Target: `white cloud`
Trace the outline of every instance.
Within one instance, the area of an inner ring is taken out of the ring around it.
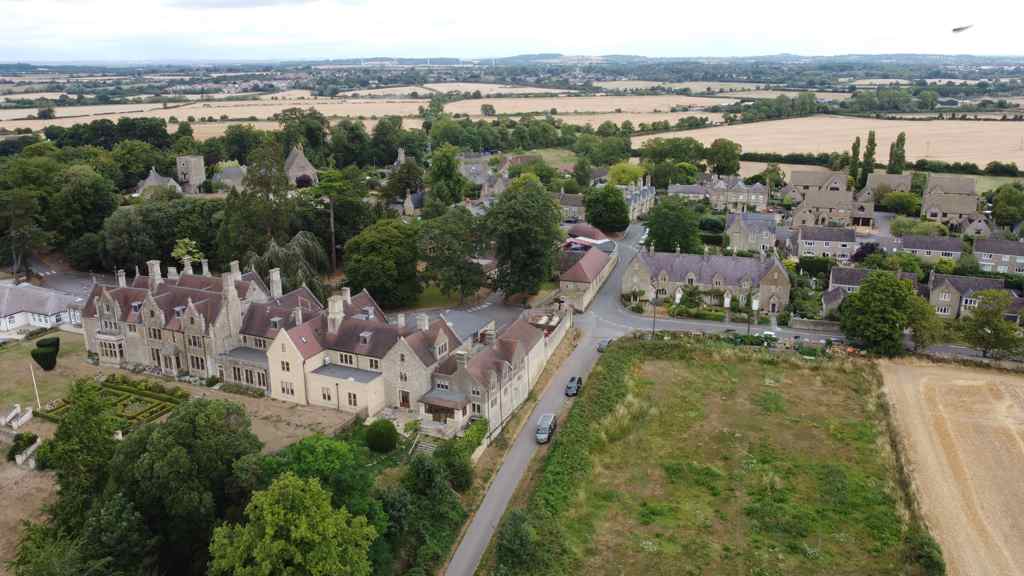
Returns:
[[[1022,52],[1012,19],[995,16],[976,20],[974,28],[962,34],[951,34],[952,27],[967,23],[955,14],[887,0],[862,0],[854,10],[824,10],[803,0],[739,1],[728,4],[667,2],[663,0],[634,0],[627,4],[605,0],[520,0],[510,6],[465,0],[111,0],[0,0],[0,61],[111,60],[260,60],[395,56],[487,57],[540,52],[575,54],[636,54],[652,56],[735,56],[786,52],[810,55],[854,53],[931,53],[1006,54]],[[1011,13],[1014,6],[1007,0],[995,0],[985,14]]]

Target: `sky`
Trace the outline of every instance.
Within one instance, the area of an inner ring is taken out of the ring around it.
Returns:
[[[908,53],[999,55],[1024,54],[1017,30],[1024,7],[1018,0],[990,0],[983,10],[973,11],[963,3],[944,9],[936,2],[873,0],[827,4],[802,0],[733,0],[727,3],[668,0],[517,0],[507,3],[461,0],[0,0],[0,62],[279,60],[353,58],[378,56],[487,58],[530,53],[559,53],[571,55],[630,54],[656,57],[743,56],[785,53],[807,55]],[[974,24],[973,30],[952,35],[952,27]]]

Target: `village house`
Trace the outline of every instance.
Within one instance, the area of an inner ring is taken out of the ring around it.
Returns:
[[[629,216],[630,221],[635,221],[646,215],[654,206],[656,195],[656,189],[645,181],[642,183],[639,181],[630,185],[621,185],[617,186],[622,192],[628,208]]]
[[[686,201],[697,202],[708,200],[710,203],[710,191],[701,184],[670,184],[666,191],[667,195],[681,198]]]
[[[871,272],[877,271],[872,269],[844,267],[833,266],[830,271],[828,288],[822,295],[822,318],[827,318],[839,309],[842,303],[848,295],[858,290],[861,285]],[[908,272],[899,272],[899,279],[910,282],[916,292],[918,288],[917,278],[915,274]],[[882,270],[882,272],[891,273],[890,271]]]
[[[14,285],[0,285],[0,332],[10,332],[24,329],[49,328],[67,323],[74,324],[80,321],[76,306],[82,303],[81,299],[64,293],[26,283]]]
[[[892,192],[908,192],[911,190],[913,178],[912,174],[890,174],[883,172],[871,172],[868,176],[865,187],[862,193],[865,199],[869,199],[874,200],[878,194],[886,194]]]
[[[181,186],[182,192],[186,194],[197,194],[201,192],[201,186],[206,180],[206,175],[204,157],[199,155],[190,155],[176,157],[177,179]]]
[[[245,191],[244,183],[247,172],[247,166],[225,166],[215,173],[211,180],[215,190],[228,192],[233,189],[239,191]]]
[[[304,188],[318,185],[319,181],[317,170],[308,160],[305,155],[301,145],[297,145],[292,148],[285,162],[285,170],[290,184],[295,187],[300,188]]]
[[[844,172],[812,172],[796,171],[792,174],[790,186],[802,196],[800,204],[794,213],[793,226],[821,226],[830,225],[871,227],[874,221],[874,207],[873,200],[856,195],[849,186],[848,175]]]
[[[599,248],[594,247],[589,249],[574,265],[560,274],[560,289],[565,302],[576,310],[581,312],[587,309],[614,268],[618,260],[617,251],[609,254]]]
[[[694,185],[670,185],[667,190],[668,195],[681,197],[688,200],[695,201],[707,199],[715,210],[726,211],[730,213],[749,212],[763,212],[767,210],[769,197],[769,191],[767,187],[759,183],[747,186],[739,176],[727,176],[709,175],[702,182]]]
[[[960,222],[960,229],[963,236],[971,238],[989,238],[992,234],[992,228],[984,217],[977,217],[975,218],[968,218]]]
[[[770,214],[763,214],[747,212],[729,214],[726,219],[725,232],[729,239],[729,247],[736,251],[758,251],[766,253],[772,250],[776,243],[776,231],[777,225],[775,216]]]
[[[583,194],[574,194],[562,192],[556,195],[556,199],[562,211],[562,218],[563,222],[567,222],[574,223],[583,221],[585,218],[585,211]]]
[[[959,260],[963,250],[963,243],[958,237],[906,235],[900,238],[898,251],[914,255],[929,263],[934,263],[942,259]]]
[[[859,247],[854,230],[850,228],[802,226],[798,230],[797,237],[799,256],[808,256],[832,258],[840,262],[847,262]]]
[[[182,193],[182,188],[173,178],[161,176],[156,170],[155,167],[151,167],[151,170],[145,179],[141,180],[137,185],[133,195],[137,197],[146,195],[151,190],[157,188],[168,188],[178,193]]]
[[[789,302],[790,284],[788,273],[777,257],[747,257],[670,253],[659,253],[641,250],[630,263],[623,277],[622,294],[635,300],[668,299],[678,304],[687,288],[695,288],[701,291],[707,304],[729,307],[735,297],[744,306],[750,297],[752,309],[774,314],[781,313]]]
[[[1024,243],[1016,241],[1003,239],[977,239],[974,243],[974,254],[982,270],[989,272],[997,272],[1019,274],[1024,274]]]
[[[923,197],[921,215],[926,219],[939,222],[958,229],[971,222],[980,218],[978,207],[978,199],[973,178],[966,176],[930,174]]]
[[[976,293],[987,290],[1005,290],[1005,282],[1001,279],[950,275],[942,274],[933,272],[929,280],[929,301],[941,318],[958,318],[976,307],[978,302]]]

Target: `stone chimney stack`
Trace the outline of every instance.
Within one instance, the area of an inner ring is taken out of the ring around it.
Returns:
[[[281,272],[279,268],[274,268],[269,271],[270,297],[276,299],[282,297],[282,283]]]
[[[418,331],[424,331],[428,330],[429,326],[429,317],[425,314],[421,313],[416,315],[416,327]]]
[[[147,264],[149,276],[149,290],[155,290],[163,280],[161,273],[161,265],[159,260],[149,260]]]
[[[675,252],[676,254],[680,254],[681,253],[681,249],[679,244],[677,243],[675,246]]]
[[[341,295],[331,295],[328,300],[328,330],[332,333],[337,333],[344,319],[344,297]]]
[[[169,266],[168,269],[168,279],[170,279],[177,280],[179,276],[178,272],[177,267],[173,266]]]
[[[293,311],[293,314],[296,325],[301,325],[303,322],[303,312],[301,306],[296,306]]]
[[[343,287],[341,290],[341,295],[342,299],[346,305],[351,305],[351,288],[347,287]]]
[[[454,355],[458,368],[462,368],[466,366],[468,358],[467,352],[459,350],[461,351],[455,351]]]
[[[202,275],[207,277],[211,276],[208,259],[202,259],[201,261],[202,271]]]
[[[396,321],[396,325],[400,328],[404,328],[406,323],[406,317],[404,313],[399,313],[397,316]]]
[[[192,275],[193,273],[192,258],[189,256],[184,256],[182,260],[182,275]]]
[[[225,301],[224,305],[226,309],[230,332],[237,336],[238,332],[241,328],[242,309],[234,278],[230,273],[226,272],[221,275],[222,281],[222,293]]]
[[[235,260],[230,262],[229,267],[230,265],[230,272],[233,278],[236,282],[241,280],[241,274],[239,260]]]
[[[124,269],[118,269],[116,272],[117,286],[123,288],[127,286],[126,277],[126,273]]]
[[[489,329],[484,332],[484,344],[488,346],[494,345],[496,338],[496,331],[493,329]]]

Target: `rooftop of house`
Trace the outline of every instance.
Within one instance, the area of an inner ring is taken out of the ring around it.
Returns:
[[[602,240],[607,239],[607,236],[597,228],[587,223],[578,223],[569,227],[568,234],[571,237],[582,237],[597,240]]]
[[[684,282],[689,274],[694,274],[696,281],[701,284],[712,284],[716,277],[720,278],[725,285],[738,285],[745,281],[756,283],[775,265],[782,266],[775,257],[767,258],[670,253],[666,252],[641,252],[637,255],[655,277],[660,277],[663,271],[667,276],[668,280],[674,282]]]
[[[900,243],[903,248],[909,250],[928,250],[942,252],[963,252],[963,245],[960,239],[955,237],[937,236],[906,235],[900,239]]]
[[[801,188],[805,186],[816,188],[824,186],[834,178],[841,178],[845,186],[847,175],[845,172],[794,170],[790,175],[789,184],[794,187]]]
[[[60,292],[26,283],[15,285],[0,285],[0,318],[24,312],[50,316],[65,311],[70,305],[82,303],[82,299]]]
[[[976,196],[976,181],[973,177],[969,176],[945,174],[929,174],[927,183],[924,194],[927,196],[936,193]]]
[[[854,228],[836,227],[826,227],[804,226],[799,228],[799,237],[800,241],[810,240],[811,241],[819,241],[842,242],[852,243],[856,241],[856,236]]]
[[[852,287],[860,286],[871,272],[879,271],[874,269],[833,266],[830,271],[829,283],[829,287],[832,288],[839,286]],[[916,290],[917,284],[917,278],[916,274],[909,272],[899,272],[900,279],[910,281]]]
[[[776,219],[774,215],[754,212],[744,212],[740,213],[731,213],[726,216],[726,230],[734,226],[740,224],[747,228],[761,230],[775,231],[777,224]]]
[[[942,274],[933,272],[929,281],[929,285],[932,291],[947,282],[963,296],[979,291],[1005,288],[1005,281],[1000,278],[990,278],[952,275]]]
[[[316,170],[306,157],[301,146],[296,145],[292,149],[285,162],[285,170],[289,175],[296,174],[315,174]]]
[[[880,187],[885,187],[892,191],[909,191],[913,180],[912,174],[891,174],[876,171],[869,174],[866,183],[865,190],[873,192],[877,192]]]
[[[999,254],[1003,255],[1024,256],[1024,243],[1017,241],[1002,239],[976,239],[974,245],[974,253],[980,253]]]
[[[570,268],[560,275],[560,280],[565,282],[586,283],[591,283],[597,278],[610,260],[610,256],[602,250],[590,249]]]

